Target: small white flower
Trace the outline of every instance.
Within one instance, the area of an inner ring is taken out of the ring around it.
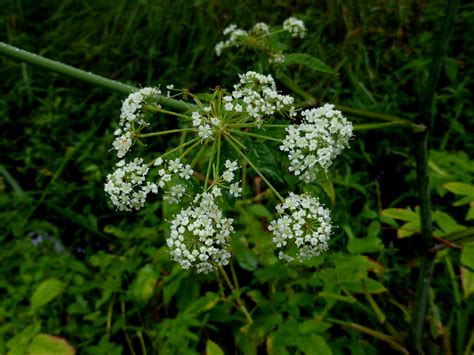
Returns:
[[[278,219],[271,222],[268,228],[273,234],[273,241],[279,249],[286,249],[279,251],[279,258],[283,260],[290,261],[296,257],[301,261],[306,260],[319,255],[328,249],[327,243],[330,238],[332,228],[330,214],[328,209],[324,208],[318,199],[307,194],[298,195],[291,192],[283,203],[277,206],[277,210],[280,216]]]
[[[327,104],[322,107],[316,109],[306,110],[301,113],[303,119],[301,125],[291,125],[286,128],[287,134],[280,148],[283,151],[287,152],[290,160],[289,170],[306,182],[310,182],[316,179],[319,170],[327,171],[336,157],[341,154],[342,150],[348,146],[349,141],[352,136],[352,124],[344,117],[340,111],[334,109],[334,105]]]
[[[300,20],[293,17],[290,17],[284,21],[283,26],[284,30],[288,31],[292,37],[295,37],[304,38],[304,37],[306,33],[306,29],[304,23]]]
[[[135,209],[138,210],[143,207],[146,198],[149,193],[157,193],[158,190],[156,184],[145,181],[149,170],[148,165],[143,163],[143,159],[137,157],[135,160],[126,164],[122,159],[117,165],[118,168],[111,174],[107,175],[107,181],[105,185],[105,191],[109,196],[113,204],[121,211],[130,211]]]
[[[132,145],[132,141],[130,132],[126,132],[126,133],[120,136],[117,136],[113,143],[113,148],[118,151],[117,152],[117,157],[120,158],[124,157],[129,150]]]
[[[227,249],[230,241],[230,237],[234,230],[232,225],[233,220],[229,218],[225,218],[222,212],[217,205],[214,194],[205,192],[199,195],[194,199],[194,203],[189,207],[180,211],[171,222],[171,230],[170,235],[167,239],[167,244],[170,249],[170,254],[172,259],[180,264],[184,269],[195,268],[197,272],[207,273],[215,269],[213,263],[220,265],[227,265],[231,256]]]
[[[242,188],[238,185],[240,185],[240,182],[235,182],[229,186],[229,191],[230,195],[234,196],[235,197],[240,197],[242,192]]]

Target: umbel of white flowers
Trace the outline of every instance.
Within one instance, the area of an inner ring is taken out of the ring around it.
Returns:
[[[191,203],[176,214],[170,222],[171,228],[167,241],[171,258],[187,269],[191,268],[204,273],[214,270],[216,266],[228,264],[230,256],[229,246],[231,236],[234,230],[232,218],[227,218],[219,206],[223,199],[238,198],[242,195],[242,181],[236,178],[236,171],[240,168],[239,161],[226,160],[221,169],[215,167],[214,179],[204,186],[202,192],[193,197],[194,192],[189,191],[187,180],[191,179],[194,173],[192,166],[180,158],[166,159],[162,156],[146,164],[142,158],[136,158],[129,162],[120,160],[115,171],[107,176],[105,190],[118,211],[130,211],[142,209],[149,194],[160,194],[171,203],[182,202],[185,195],[191,197]],[[280,112],[293,119],[296,115],[292,97],[278,92],[272,76],[252,72],[239,75],[240,80],[229,94],[223,94],[222,101],[198,105],[197,109],[188,114],[189,131],[197,136],[192,140],[196,145],[216,142],[229,123],[238,122],[243,126],[258,130],[265,129],[266,120]],[[327,104],[322,107],[301,112],[301,124],[291,124],[286,129],[286,136],[279,148],[288,154],[290,172],[307,182],[314,181],[319,171],[327,171],[333,161],[347,145],[352,135],[352,124],[332,105]],[[276,207],[279,217],[270,223],[269,229],[273,234],[273,241],[278,251],[279,258],[286,261],[303,260],[319,255],[327,249],[331,231],[330,213],[316,198],[306,194],[300,195],[290,192],[289,196]],[[150,124],[145,120],[144,109],[150,106],[159,110],[157,102],[158,89],[144,88],[132,94],[124,101],[116,138],[112,145],[120,159],[127,154],[142,130]],[[266,31],[262,24],[260,31]]]

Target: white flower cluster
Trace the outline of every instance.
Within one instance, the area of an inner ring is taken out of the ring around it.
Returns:
[[[239,43],[240,39],[248,35],[248,32],[244,30],[237,28],[236,24],[232,24],[230,25],[224,29],[223,33],[225,36],[229,34],[229,38],[225,41],[220,42],[216,44],[215,49],[216,55],[219,56],[221,55],[223,49],[224,49],[235,46],[237,47],[241,44]]]
[[[114,133],[116,137],[113,143],[113,147],[117,152],[118,159],[124,157],[131,147],[133,143],[132,135],[135,129],[148,125],[144,119],[144,115],[142,109],[143,104],[152,98],[158,96],[162,92],[156,88],[144,88],[131,94],[123,101],[119,124],[122,128],[117,129]]]
[[[196,111],[192,112],[192,123],[195,128],[197,128],[199,137],[201,137],[203,141],[206,140],[213,139],[213,129],[219,127],[221,123],[220,119],[212,116],[210,107],[206,107],[203,112]]]
[[[270,116],[278,112],[287,111],[290,116],[295,116],[293,102],[294,104],[294,98],[288,95],[283,95],[278,93],[274,79],[271,75],[265,75],[250,71],[245,74],[239,74],[240,82],[235,85],[231,95],[227,95],[223,98],[225,103],[224,108],[226,111],[237,112],[245,112],[254,119],[258,126],[262,124],[262,118],[266,116]]]
[[[250,33],[259,36],[257,35],[261,35],[268,36],[270,33],[269,27],[266,23],[262,22],[259,22],[261,23],[256,23],[252,28],[250,32]]]
[[[138,210],[143,207],[147,196],[150,193],[157,193],[158,189],[157,185],[146,181],[146,177],[150,167],[143,163],[143,159],[137,158],[127,164],[122,160],[117,163],[117,169],[111,174],[107,175],[107,181],[105,185],[105,190],[108,194],[113,204],[121,211],[131,211],[135,209]]]
[[[306,110],[301,113],[303,117],[301,125],[291,125],[286,128],[287,134],[280,148],[283,151],[288,152],[290,163],[289,170],[306,182],[310,182],[315,180],[317,176],[317,172],[322,168],[325,172],[331,166],[333,161],[342,151],[348,144],[349,140],[352,136],[352,124],[338,110],[334,110],[334,105],[327,104],[317,109]]]
[[[167,244],[170,249],[171,258],[178,263],[185,269],[195,267],[198,272],[207,273],[215,269],[214,263],[220,265],[227,265],[231,255],[227,249],[230,237],[234,229],[232,225],[234,219],[225,218],[222,212],[219,208],[215,200],[216,196],[220,196],[220,189],[214,186],[210,192],[205,192],[196,196],[193,204],[189,207],[180,211],[171,223],[171,233],[167,240]]]
[[[303,21],[300,20],[293,17],[289,17],[291,18],[286,19],[283,24],[283,29],[289,32],[292,37],[295,37],[304,38],[304,37],[306,33],[306,29]]]
[[[189,180],[193,173],[193,171],[190,165],[182,163],[179,158],[172,160],[164,160],[161,158],[159,158],[154,161],[153,165],[159,167],[158,174],[159,175],[158,186],[162,189],[166,188],[167,183],[171,182],[172,176],[175,175],[184,180]],[[172,185],[166,193],[163,198],[173,203],[177,203],[182,198],[186,191],[185,186],[179,183],[172,184]]]
[[[239,169],[239,167],[237,161],[234,161],[226,160],[225,165],[226,169],[222,174],[222,180],[230,184],[228,188],[230,196],[236,197],[236,198],[240,196],[242,192],[242,188],[240,185],[240,181],[235,182],[231,184],[232,181],[235,177],[235,171]]]
[[[280,218],[271,222],[268,228],[274,234],[273,241],[277,247],[289,250],[290,254],[280,251],[279,258],[283,260],[290,261],[296,257],[301,261],[306,260],[319,255],[328,249],[328,241],[330,237],[332,227],[329,210],[323,207],[317,198],[311,196],[306,194],[299,195],[291,193],[283,203],[276,207],[279,214]],[[298,251],[291,250],[294,245]]]

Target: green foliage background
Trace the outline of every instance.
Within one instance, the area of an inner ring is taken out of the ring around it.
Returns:
[[[115,213],[103,191],[104,178],[114,164],[113,152],[109,152],[123,97],[0,57],[0,235],[2,246],[0,253],[0,353],[37,353],[43,342],[64,352],[73,350],[60,338],[37,337],[38,333],[62,337],[81,354],[156,353],[239,353],[372,354],[393,350],[393,344],[380,336],[387,333],[396,344],[405,344],[420,255],[416,221],[404,229],[415,235],[401,239],[398,219],[410,224],[417,203],[411,135],[399,127],[358,133],[349,150],[339,159],[328,182],[307,187],[331,206],[336,229],[329,254],[302,265],[288,266],[274,262],[267,225],[272,216],[274,200],[237,207],[239,231],[233,246],[234,261],[240,285],[240,296],[251,310],[254,323],[246,326],[244,317],[233,305],[235,295],[223,296],[217,275],[194,275],[171,263],[164,243],[169,209],[157,200],[137,214]],[[416,119],[444,9],[445,1],[263,1],[167,1],[123,0],[45,1],[0,0],[0,40],[16,46],[116,80],[143,86],[172,83],[199,93],[220,85],[229,88],[238,74],[256,64],[228,56],[216,57],[213,50],[224,27],[233,22],[244,29],[260,21],[278,25],[291,14],[305,20],[309,34],[299,45],[300,51],[313,55],[337,70],[339,76],[317,73],[295,66],[292,74],[298,84],[318,100]],[[430,166],[437,235],[442,237],[471,224],[469,205],[451,206],[457,199],[445,183],[473,184],[473,113],[474,5],[464,2],[459,10],[451,43],[435,97]],[[472,242],[461,249],[439,250],[431,292],[425,338],[428,353],[440,350],[461,354],[472,344],[473,280],[465,276],[473,272]],[[173,124],[163,119],[156,125],[164,130]],[[470,197],[467,187],[456,194]],[[367,123],[367,119],[354,117],[354,123]]]

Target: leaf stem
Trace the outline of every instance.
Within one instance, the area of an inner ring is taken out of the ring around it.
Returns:
[[[15,47],[0,41],[0,54],[15,60],[19,61],[49,70],[50,71],[63,75],[100,87],[116,92],[124,94],[129,94],[138,90],[138,88],[85,71],[29,52]],[[184,102],[169,98],[159,95],[158,102],[163,105],[180,111],[185,111],[189,109],[190,105]]]
[[[232,283],[224,268],[220,265],[217,266],[219,270],[223,276],[232,293],[233,293],[237,304],[239,308],[247,319],[248,324],[252,324],[253,323],[253,319],[242,300],[241,300],[238,287],[236,289]]]
[[[204,190],[206,190],[208,185],[209,178],[211,170],[213,159],[215,153],[216,147],[216,140],[214,140],[212,147],[211,154],[209,159],[208,166],[205,179]]]
[[[183,148],[200,140],[200,137],[197,137],[180,145],[166,152],[159,157],[155,159],[148,163],[148,166],[152,166],[157,159],[159,158],[163,158]]]
[[[275,141],[280,143],[284,140],[276,138],[275,138],[268,136],[257,134],[249,132],[231,129],[228,130],[228,131],[236,134],[245,135],[257,138]]]
[[[225,138],[229,138],[227,140],[230,144],[236,151],[255,171],[264,181],[267,185],[279,199],[283,202],[285,201],[283,197],[280,194],[275,188],[261,172],[250,160],[237,146],[236,144],[232,142],[231,137],[230,135]]]
[[[152,132],[153,133],[139,134],[138,137],[141,138],[145,138],[158,136],[175,133],[187,132],[192,131],[196,131],[196,129],[194,128],[183,128],[179,129],[175,129],[162,131]]]

